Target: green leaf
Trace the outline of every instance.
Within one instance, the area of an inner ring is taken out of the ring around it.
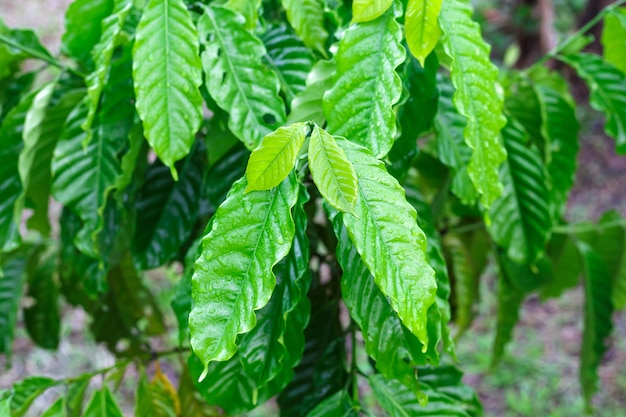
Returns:
[[[296,123],[288,126],[280,127],[275,131],[265,136],[259,147],[253,151],[248,162],[246,170],[247,186],[245,192],[260,190],[267,190],[280,184],[294,168],[300,150],[311,128],[308,123]]]
[[[27,114],[38,92],[33,92],[23,99],[7,116],[0,127],[0,138],[2,138],[2,145],[0,152],[0,251],[8,251],[16,247],[20,239],[18,225],[21,219],[21,210],[16,210],[15,206],[23,189],[18,169],[19,155],[23,148],[22,135]]]
[[[579,241],[576,245],[580,253],[585,280],[585,295],[584,324],[580,362],[580,380],[586,407],[590,412],[593,394],[597,391],[598,381],[597,371],[603,356],[607,350],[606,340],[611,333],[613,328],[612,321],[613,305],[611,299],[611,281],[606,279],[608,271],[601,257],[587,244]]]
[[[85,391],[88,386],[90,382],[90,378],[86,378],[78,381],[68,385],[66,392],[65,405],[65,409],[66,415],[63,417],[82,417],[82,405]]]
[[[102,388],[95,391],[89,402],[83,415],[83,417],[123,417],[123,413],[114,397],[106,385]]]
[[[309,148],[309,164],[312,178],[320,193],[329,204],[341,211],[354,214],[354,207],[358,192],[356,175],[354,167],[347,157],[344,151],[337,143],[334,137],[315,125],[310,137]]]
[[[36,74],[35,72],[28,72],[19,76],[5,78],[4,80],[0,78],[0,125],[8,113],[16,106],[26,93],[32,89],[33,84]]]
[[[379,17],[387,11],[391,6],[394,0],[353,0],[352,5],[353,23],[360,22],[367,22],[375,19]]]
[[[604,21],[601,41],[604,50],[603,53],[605,60],[626,74],[626,8],[623,7],[614,9],[606,15]]]
[[[207,89],[218,106],[229,113],[228,125],[231,131],[252,151],[260,144],[262,138],[278,127],[284,124],[286,118],[283,101],[278,94],[280,87],[278,76],[264,66],[262,60],[266,53],[263,42],[242,27],[242,16],[224,8],[207,6],[198,23],[198,30],[205,49],[202,55],[202,62],[206,77]]]
[[[144,370],[142,368],[136,396],[136,400],[135,417],[149,416],[160,417],[175,417],[180,415],[180,403],[177,394],[169,380],[161,371],[157,362],[157,369],[153,379],[149,384]]]
[[[75,241],[79,250],[86,254],[98,259],[108,250],[97,243],[104,226],[104,212],[107,199],[121,175],[119,156],[126,146],[129,133],[134,121],[135,113],[132,101],[130,48],[126,48],[122,56],[112,64],[111,76],[103,95],[97,122],[92,126],[93,138],[86,148],[82,147],[87,135],[81,126],[85,119],[88,111],[86,98],[71,112],[67,119],[62,133],[55,148],[52,160],[52,193],[57,200],[69,208],[80,217],[84,224]]]
[[[548,245],[546,253],[553,265],[552,269],[553,273],[551,279],[541,290],[541,296],[544,300],[550,297],[559,297],[566,290],[574,287],[579,284],[579,277],[582,271],[582,266],[579,260],[578,251],[575,243],[571,237],[567,234],[562,234],[554,233]]]
[[[58,398],[42,415],[41,413],[41,417],[65,417],[64,398]]]
[[[65,32],[62,38],[62,44],[61,48],[64,54],[85,61],[89,59],[91,51],[98,42],[101,36],[103,19],[110,15],[114,7],[114,0],[74,0],[68,8],[65,17]]]
[[[468,169],[468,173],[481,197],[482,206],[487,210],[503,190],[498,177],[498,168],[506,158],[506,153],[501,142],[499,134],[506,121],[502,114],[503,102],[497,91],[498,68],[489,60],[490,47],[482,38],[479,25],[471,19],[473,11],[470,0],[450,0],[443,3],[439,19],[439,24],[444,35],[442,41],[444,52],[451,59],[450,69],[452,82],[456,90],[453,99],[455,107],[468,120],[464,134],[465,140],[473,152]]]
[[[14,29],[0,32],[0,37],[2,40],[2,46],[0,46],[0,63],[4,64],[2,69],[0,69],[0,79],[10,75],[10,65],[28,58],[47,59],[52,59],[52,55],[42,44],[39,38],[35,32],[31,30]],[[19,48],[11,46],[10,44],[19,45]]]
[[[243,193],[247,185],[245,177],[234,184],[227,199],[218,209],[213,219],[211,228],[203,238],[201,255],[197,259],[192,284],[193,306],[189,319],[191,342],[194,352],[201,360],[205,367],[212,361],[223,361],[232,357],[237,349],[235,342],[237,335],[251,330],[257,324],[254,311],[263,307],[268,303],[276,283],[272,267],[286,256],[293,240],[295,230],[290,210],[296,203],[298,192],[298,183],[293,174],[272,190]]]
[[[294,35],[289,27],[285,24],[272,24],[268,29],[261,37],[266,49],[266,60],[280,79],[281,89],[285,95],[286,103],[291,103],[295,95],[302,92],[305,88],[307,76],[310,72],[314,62],[313,57],[308,48],[304,46],[298,37]]]
[[[22,297],[24,284],[25,270],[28,264],[28,257],[18,252],[17,254],[5,255],[0,259],[0,333],[0,353],[5,353],[10,361],[12,350],[12,346],[18,311]]]
[[[366,147],[378,158],[383,158],[392,147],[397,132],[395,112],[392,107],[400,100],[402,89],[402,81],[394,69],[404,62],[406,56],[405,51],[401,44],[402,30],[395,17],[394,10],[390,9],[385,14],[373,21],[356,24],[345,31],[335,58],[337,66],[333,87],[324,96],[324,111],[328,121],[327,129],[331,134],[343,136]]]
[[[202,67],[198,53],[199,48],[197,32],[190,16],[182,0],[150,0],[143,13],[137,29],[136,38],[133,50],[133,77],[137,111],[143,122],[145,136],[157,155],[172,171],[173,177],[177,178],[174,163],[186,156],[189,152],[202,120],[202,98],[199,91],[199,87],[202,81]]]
[[[195,261],[199,254],[200,242],[199,238],[192,243],[187,252],[184,262],[184,271],[179,281],[175,286],[174,292],[170,304],[175,313],[179,328],[179,345],[182,346],[189,336],[189,327],[188,322],[192,304],[191,293],[191,281],[194,271],[194,267]]]
[[[34,270],[29,274],[28,281],[28,296],[33,300],[34,304],[24,309],[24,320],[29,334],[32,340],[39,346],[46,349],[57,349],[59,344],[60,330],[59,291],[54,275],[58,253],[53,253],[36,260],[36,264],[30,267]]]
[[[489,215],[492,221],[488,229],[495,242],[507,250],[508,257],[521,264],[528,264],[533,263],[543,254],[550,235],[552,224],[549,201],[550,197],[543,164],[537,152],[528,146],[527,142],[528,138],[527,134],[519,124],[512,120],[505,126],[502,132],[508,156],[506,163],[501,167],[501,181],[504,185],[504,194],[492,204]]]
[[[205,159],[204,147],[201,142],[197,142],[187,157],[175,166],[179,174],[179,181],[172,180],[168,167],[156,162],[147,169],[145,181],[137,196],[136,209],[139,214],[132,243],[133,256],[136,264],[142,269],[150,269],[158,267],[167,263],[174,259],[182,247],[192,235],[194,225],[198,216],[200,195],[205,167]]]
[[[324,9],[322,1],[318,0],[281,0],[281,4],[286,11],[288,21],[294,29],[298,36],[308,48],[314,49],[321,53],[325,58],[327,54],[325,45],[329,35],[325,28],[324,21]]]
[[[217,417],[221,415],[221,412],[214,407],[208,405],[196,389],[187,364],[183,363],[183,369],[180,378],[178,393],[180,400],[181,408],[184,412],[185,417]]]
[[[393,177],[387,173],[382,162],[376,160],[372,154],[364,148],[345,140],[340,140],[339,143],[354,166],[357,175],[359,192],[354,210],[355,215],[345,214],[344,219],[350,238],[380,289],[390,300],[391,305],[407,328],[426,346],[428,345],[427,324],[427,311],[435,300],[436,284],[433,270],[428,263],[426,251],[426,239],[423,231],[417,226],[415,209],[406,201],[403,189]]]
[[[0,399],[0,412],[1,414],[6,416],[10,416],[10,411],[11,395],[10,395]]]
[[[452,192],[466,205],[474,205],[478,196],[476,190],[468,173],[468,168],[472,155],[472,151],[464,140],[464,131],[466,127],[466,119],[455,108],[453,104],[454,88],[448,78],[438,77],[438,86],[440,91],[437,115],[434,120],[434,127],[437,137],[437,151],[439,159],[446,165],[452,168],[454,172],[451,187]]]
[[[94,120],[102,92],[105,86],[105,81],[108,75],[114,50],[118,43],[126,19],[131,9],[132,4],[132,0],[113,0],[113,8],[111,14],[102,21],[102,33],[98,42],[93,46],[92,54],[96,69],[85,78],[85,83],[87,87],[87,94],[89,98],[88,105],[88,113],[82,127],[88,135],[84,143],[89,143],[92,137],[92,133],[91,126]]]
[[[426,58],[433,50],[439,39],[440,35],[440,30],[437,19],[441,10],[442,0],[409,0],[406,7],[405,18],[405,35],[409,49],[423,67]]]
[[[422,343],[404,326],[391,306],[389,301],[376,285],[373,278],[362,261],[350,241],[340,215],[335,211],[331,216],[338,242],[337,249],[337,257],[343,271],[341,283],[343,300],[351,315],[361,329],[367,353],[376,363],[376,367],[386,378],[398,380],[404,385],[416,391],[420,389],[416,375],[416,366],[439,361],[436,346],[439,340],[437,322],[429,323],[429,350],[427,354],[422,353]],[[438,308],[434,304],[431,308]]]
[[[359,415],[358,411],[353,408],[352,400],[345,390],[341,390],[332,395],[328,396],[306,415],[306,417],[350,417]]]
[[[228,0],[222,5],[226,8],[243,15],[245,18],[245,29],[250,31],[254,30],[257,24],[258,18],[258,11],[262,4],[262,0]]]
[[[33,402],[48,389],[59,384],[59,382],[53,379],[45,377],[39,377],[35,376],[26,378],[19,382],[13,385],[13,395],[11,399],[11,417],[21,417],[26,414]]]
[[[559,56],[560,60],[571,66],[586,83],[590,92],[590,103],[593,108],[603,113],[606,119],[604,131],[616,140],[616,152],[622,154],[626,154],[626,94],[623,89],[626,84],[626,75],[597,55],[585,53],[575,55]]]
[[[326,120],[323,108],[323,99],[325,92],[333,86],[333,76],[335,72],[335,65],[334,61],[327,61],[321,60],[316,62],[307,77],[305,89],[294,97],[291,103],[291,111],[287,119],[287,123],[311,121],[322,127]]]
[[[541,132],[547,143],[548,160],[546,164],[551,183],[550,191],[554,218],[558,218],[563,215],[570,191],[574,183],[577,166],[577,157],[579,149],[578,135],[579,125],[576,117],[573,98],[561,88],[557,89],[550,84],[565,84],[565,80],[556,73],[551,73],[548,79],[536,77],[534,85],[541,111],[542,122],[541,127]]]
[[[211,215],[217,210],[218,206],[222,204],[226,199],[228,193],[234,183],[239,179],[245,175],[246,164],[249,158],[250,152],[239,142],[211,167],[204,182],[204,191],[210,207],[208,209]]]

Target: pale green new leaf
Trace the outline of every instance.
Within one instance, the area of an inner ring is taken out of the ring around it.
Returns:
[[[353,16],[352,23],[361,22],[365,22],[373,20],[379,17],[387,11],[391,6],[394,0],[354,0],[352,3],[352,14]]]
[[[505,193],[492,204],[489,214],[492,222],[487,229],[496,243],[506,249],[508,257],[521,264],[532,264],[544,253],[549,238],[552,225],[550,206],[550,198],[544,166],[536,149],[529,147],[527,134],[517,122],[511,119],[502,132],[508,156],[506,162],[501,168],[501,181],[504,185]]]
[[[335,70],[335,65],[334,61],[328,61],[320,60],[314,64],[306,79],[306,86],[304,90],[295,96],[291,103],[291,111],[287,118],[287,123],[301,122],[306,121],[314,121],[318,126],[323,126],[326,120],[323,108],[323,99],[325,92],[333,86],[333,77]]]
[[[258,190],[266,190],[274,187],[281,183],[294,167],[301,148],[311,127],[308,123],[295,123],[288,126],[281,127],[275,131],[265,136],[259,147],[253,151],[248,162],[246,171],[247,185],[246,192]]]
[[[67,10],[65,17],[65,32],[62,38],[62,44],[61,48],[64,53],[70,56],[84,61],[89,59],[92,48],[98,43],[102,30],[102,20],[111,14],[114,6],[114,0],[75,0],[70,5]]]
[[[192,284],[193,307],[190,314],[189,323],[192,347],[206,368],[211,361],[226,361],[235,354],[237,347],[235,343],[238,334],[249,332],[256,324],[255,310],[266,306],[277,282],[272,271],[273,266],[286,256],[294,238],[295,228],[290,209],[295,205],[298,194],[298,182],[292,173],[279,186],[269,190],[244,193],[247,184],[244,178],[235,183],[227,199],[218,209],[202,242],[202,252],[197,259]]]
[[[626,91],[624,87],[626,83],[626,75],[612,65],[606,62],[598,55],[586,53],[581,53],[576,55],[560,56],[558,58],[575,69],[578,74],[586,83],[590,92],[590,103],[593,108],[603,113],[606,118],[604,130],[607,134],[615,139],[617,153],[626,154]]]
[[[619,69],[626,74],[626,8],[623,7],[615,9],[605,16],[601,41],[604,49],[603,53],[605,60]]]
[[[354,166],[357,176],[359,191],[354,209],[355,215],[345,214],[343,218],[351,240],[381,291],[388,297],[391,305],[407,328],[421,341],[424,346],[428,346],[427,321],[427,312],[435,300],[436,286],[435,275],[427,259],[425,234],[416,223],[416,211],[405,199],[404,190],[392,176],[386,172],[383,163],[378,160],[366,149],[346,140],[340,140],[339,143]]]
[[[321,0],[281,0],[281,3],[286,12],[288,20],[298,36],[304,43],[308,47],[316,50],[326,57],[327,54],[325,45],[329,35],[325,28],[324,21],[324,7]]]
[[[437,18],[441,9],[443,0],[409,0],[407,6],[405,14],[405,35],[409,49],[418,60],[423,68],[426,58],[434,48],[438,41],[440,36],[440,30]]]
[[[286,118],[283,101],[278,94],[280,87],[278,76],[264,66],[262,61],[266,52],[262,42],[253,34],[244,29],[242,16],[225,8],[208,6],[198,22],[198,32],[205,49],[202,55],[202,63],[206,76],[206,84],[208,91],[219,107],[229,113],[228,127],[251,151],[258,146],[264,136],[284,124]]]
[[[337,143],[334,137],[315,125],[310,137],[309,148],[309,165],[312,177],[321,195],[334,207],[343,212],[354,213],[354,207],[358,192],[357,185],[357,179],[354,167],[347,157],[344,151]]]
[[[91,140],[92,136],[91,126],[94,120],[102,92],[103,92],[106,78],[108,74],[113,53],[118,41],[118,37],[122,31],[125,22],[131,9],[132,4],[132,0],[113,0],[114,4],[112,13],[102,21],[102,32],[99,42],[93,47],[92,54],[96,69],[85,78],[85,83],[87,87],[87,94],[89,98],[88,105],[88,114],[84,122],[81,126],[87,134],[85,141],[87,143]]]
[[[133,51],[133,77],[137,111],[143,122],[146,139],[159,157],[172,171],[173,177],[178,178],[173,164],[188,154],[202,120],[202,99],[199,90],[202,80],[201,62],[198,53],[199,48],[197,32],[190,16],[182,0],[150,0],[143,13],[137,29]]]
[[[457,110],[468,120],[465,132],[465,140],[473,152],[468,169],[468,173],[481,197],[482,204],[487,209],[502,192],[502,187],[498,177],[498,168],[507,156],[500,138],[500,132],[506,121],[502,113],[503,101],[497,90],[498,69],[489,59],[490,47],[482,38],[478,23],[472,20],[473,11],[470,0],[448,0],[443,3],[439,18],[439,24],[443,34],[443,49],[451,61],[450,67],[451,77],[456,90],[453,100]]]
[[[378,158],[383,158],[391,149],[397,132],[396,117],[393,107],[399,101],[402,91],[402,82],[395,70],[405,60],[406,54],[401,44],[402,30],[395,17],[394,10],[390,9],[383,15],[375,20],[354,25],[345,31],[335,58],[337,65],[333,88],[324,95],[324,112],[328,122],[327,129],[330,134],[343,136],[367,148]]]
[[[245,18],[245,29],[250,31],[254,30],[257,24],[258,16],[258,11],[262,3],[262,0],[227,0],[223,6],[244,16]]]
[[[123,417],[124,415],[115,398],[106,385],[102,388],[95,391],[84,411],[83,417]]]

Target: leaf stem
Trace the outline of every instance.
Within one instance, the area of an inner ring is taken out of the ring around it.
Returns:
[[[23,52],[33,58],[41,60],[48,63],[48,64],[73,74],[81,78],[85,78],[86,74],[65,65],[58,60],[52,57],[45,55],[38,51],[20,44],[14,41],[10,38],[4,35],[0,34],[0,42],[1,42],[11,47],[19,50]]]

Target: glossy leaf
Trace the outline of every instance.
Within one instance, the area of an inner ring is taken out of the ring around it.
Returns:
[[[311,128],[309,124],[305,123],[297,123],[287,126],[278,128],[277,130],[265,136],[259,147],[253,151],[248,162],[246,170],[247,186],[245,192],[260,190],[267,190],[280,184],[294,168],[300,150]]]
[[[489,60],[490,46],[483,41],[478,23],[472,20],[473,9],[469,0],[450,0],[443,2],[439,22],[443,35],[442,42],[445,53],[451,60],[450,69],[452,82],[456,90],[453,99],[455,107],[468,120],[464,133],[465,141],[472,150],[472,155],[468,169],[468,173],[481,197],[482,204],[487,209],[503,191],[498,176],[498,168],[505,161],[506,153],[499,135],[506,121],[502,115],[503,101],[497,93],[497,67]]]
[[[276,24],[269,27],[268,29],[261,37],[266,49],[266,60],[279,77],[281,85],[281,89],[285,95],[286,103],[291,103],[295,95],[302,92],[305,88],[307,77],[313,65],[314,61],[312,54],[286,24]]]
[[[95,391],[86,407],[83,417],[123,417],[123,413],[118,404],[115,398],[108,388],[105,386],[102,388]]]
[[[194,351],[206,368],[211,361],[223,361],[232,357],[237,349],[235,342],[237,335],[251,330],[256,324],[255,311],[265,306],[268,302],[276,284],[275,277],[272,271],[273,266],[286,256],[293,240],[295,229],[290,210],[295,205],[299,186],[294,175],[290,175],[277,187],[271,190],[243,193],[247,185],[245,178],[235,183],[227,199],[218,209],[213,219],[211,227],[203,238],[201,255],[197,259],[192,284],[192,293],[194,304],[189,319],[191,342]]]
[[[204,47],[202,62],[206,77],[207,89],[218,106],[229,113],[228,125],[231,131],[252,151],[260,144],[262,138],[278,127],[284,125],[285,117],[284,103],[278,95],[280,83],[277,75],[266,68],[261,61],[266,53],[262,41],[242,27],[242,16],[224,8],[208,6],[198,23],[198,31]]]
[[[42,415],[41,413],[41,417],[64,417],[66,416],[64,406],[64,398],[58,398]]]
[[[339,143],[354,166],[357,175],[359,191],[354,211],[355,215],[345,214],[344,219],[350,238],[373,277],[377,285],[390,300],[391,305],[407,328],[426,346],[428,345],[427,324],[427,311],[435,300],[436,284],[433,271],[427,260],[425,235],[417,225],[415,209],[404,199],[404,191],[395,179],[387,173],[382,162],[376,160],[372,154],[364,148],[345,140],[340,140]]]
[[[617,152],[621,154],[626,153],[626,94],[623,87],[626,83],[626,75],[597,55],[585,53],[575,55],[559,56],[560,60],[571,66],[586,83],[590,92],[590,103],[593,108],[603,113],[606,118],[604,129],[607,134],[615,139]]]
[[[202,81],[201,63],[198,54],[198,34],[182,0],[150,0],[142,15],[137,31],[133,52],[133,76],[137,110],[143,122],[145,137],[163,163],[171,169],[173,176],[178,178],[173,164],[187,155],[194,141],[194,135],[199,129],[202,118],[202,98],[198,89]]]
[[[67,10],[65,17],[65,31],[61,48],[64,53],[70,56],[84,61],[89,59],[91,50],[99,41],[102,31],[102,20],[111,14],[114,7],[114,0],[75,0],[70,5]]]
[[[440,36],[440,30],[437,19],[442,5],[442,0],[409,0],[406,7],[405,18],[405,35],[409,49],[423,67],[427,57],[434,48]]]
[[[98,42],[93,46],[92,54],[95,65],[95,70],[86,77],[85,82],[87,87],[88,103],[88,114],[82,126],[86,133],[85,143],[89,143],[92,137],[92,133],[91,126],[94,120],[102,92],[103,92],[107,75],[108,75],[114,50],[116,46],[119,42],[118,38],[122,32],[125,21],[131,9],[132,4],[132,0],[112,0],[113,6],[111,15],[107,16],[102,22],[102,32]]]
[[[354,0],[352,3],[352,12],[353,18],[352,22],[365,22],[373,20],[379,17],[387,11],[391,6],[394,0]]]
[[[306,417],[347,417],[358,416],[359,413],[353,408],[352,399],[344,389],[326,398],[321,402],[312,410],[306,414]]]
[[[489,213],[492,222],[488,229],[495,242],[506,249],[508,257],[521,264],[528,263],[533,263],[544,253],[552,225],[549,201],[549,193],[543,164],[537,152],[527,144],[527,134],[517,122],[510,121],[502,132],[508,156],[506,163],[501,167],[501,181],[504,185],[504,194],[494,202]]]
[[[334,61],[328,61],[320,60],[314,64],[307,77],[305,89],[293,98],[291,105],[291,111],[287,119],[287,123],[291,123],[308,121],[312,121],[320,126],[324,125],[326,119],[323,108],[323,101],[324,93],[332,87],[333,83],[333,77],[335,70],[335,65]]]
[[[190,154],[176,166],[179,176],[178,182],[172,179],[167,167],[157,162],[153,163],[147,170],[144,184],[137,195],[136,210],[140,215],[137,222],[135,235],[132,242],[132,246],[135,262],[142,269],[151,269],[165,264],[175,258],[180,249],[191,236],[198,215],[200,195],[205,165],[204,156],[204,146],[198,142],[192,149]]]
[[[337,143],[334,137],[315,125],[310,137],[309,148],[309,165],[312,177],[320,193],[329,204],[341,211],[354,214],[354,207],[358,192],[356,172],[353,166],[346,156],[345,152]]]
[[[607,14],[604,21],[601,41],[604,49],[603,53],[605,60],[626,74],[626,7],[618,8]]]
[[[324,112],[328,122],[327,129],[330,134],[343,136],[366,147],[378,158],[383,158],[391,149],[397,132],[396,119],[393,107],[399,100],[402,92],[402,82],[395,70],[405,59],[406,55],[401,43],[402,35],[401,28],[395,17],[394,10],[391,9],[375,20],[354,25],[345,31],[344,36],[340,42],[335,59],[337,66],[333,87],[324,96]]]
[[[329,35],[325,28],[324,21],[324,10],[322,1],[318,0],[281,0],[281,3],[287,14],[287,19],[295,31],[298,36],[308,48],[315,49],[326,57],[326,50],[325,45]]]
[[[579,251],[583,266],[585,294],[584,321],[580,359],[580,380],[587,410],[591,410],[591,402],[593,395],[598,390],[598,377],[597,372],[602,358],[607,350],[606,339],[611,334],[613,326],[611,316],[614,310],[611,298],[611,281],[607,279],[608,271],[600,256],[584,242],[577,242],[577,247]]]

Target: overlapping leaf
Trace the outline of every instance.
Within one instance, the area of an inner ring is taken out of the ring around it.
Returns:
[[[313,57],[311,53],[291,31],[286,24],[276,24],[269,27],[267,31],[261,36],[261,38],[266,48],[266,60],[275,71],[279,77],[281,84],[281,88],[285,96],[287,103],[291,103],[295,95],[302,92],[305,87],[307,77],[314,63]]]
[[[123,417],[123,413],[118,404],[115,398],[106,385],[102,388],[95,391],[88,404],[82,417]]]
[[[352,3],[352,8],[353,22],[365,22],[373,20],[379,17],[387,11],[391,6],[394,0],[354,0]]]
[[[102,31],[102,20],[111,14],[114,7],[114,0],[76,0],[69,5],[65,17],[65,31],[61,48],[64,53],[70,56],[84,61],[89,59],[91,50],[99,41]]]
[[[245,29],[252,31],[254,30],[257,24],[258,18],[258,12],[263,0],[228,0],[224,3],[224,7],[243,15],[245,18]]]
[[[34,401],[49,388],[59,385],[59,382],[51,378],[43,377],[31,376],[13,385],[12,389],[13,393],[10,403],[11,405],[11,416],[20,417],[26,414]]]
[[[602,36],[601,40],[604,49],[603,53],[605,60],[619,69],[626,74],[626,8],[622,8],[614,9],[611,13],[607,14],[604,20]]]
[[[405,51],[401,44],[402,34],[401,28],[395,18],[394,10],[390,9],[383,15],[373,21],[356,24],[345,31],[335,58],[337,66],[333,87],[324,96],[324,112],[328,122],[327,129],[330,134],[343,136],[366,147],[378,158],[384,157],[392,147],[397,132],[396,119],[393,107],[399,100],[402,92],[402,82],[395,70],[405,59]]]
[[[185,417],[216,417],[222,413],[214,407],[208,405],[202,397],[195,387],[194,382],[189,372],[189,369],[187,365],[183,363],[183,369],[181,373],[178,392],[178,395],[180,399],[181,409],[185,411]]]
[[[314,49],[326,57],[326,51],[325,44],[329,35],[325,28],[324,21],[324,8],[321,0],[281,0],[281,3],[287,14],[287,19],[297,34],[307,47]]]
[[[359,413],[352,404],[352,399],[345,390],[341,390],[332,395],[328,396],[306,415],[308,417],[355,417],[359,415]]]
[[[198,89],[202,81],[202,68],[199,56],[198,34],[182,0],[150,0],[143,12],[141,20],[138,26],[133,51],[133,76],[137,110],[143,122],[145,136],[153,149],[166,166],[170,167],[175,178],[176,174],[174,163],[187,155],[194,141],[194,135],[198,131],[202,118],[202,98]]]
[[[347,214],[343,216],[350,238],[383,294],[389,298],[391,305],[407,328],[418,337],[424,346],[428,346],[427,323],[427,311],[435,300],[436,284],[433,270],[427,260],[425,235],[417,225],[415,209],[406,201],[403,190],[396,180],[385,171],[383,163],[377,160],[367,149],[346,140],[340,140],[339,143],[354,166],[357,175],[359,191],[354,210],[355,215]]]
[[[175,417],[180,415],[181,407],[177,392],[168,378],[161,370],[157,363],[155,375],[151,382],[148,383],[145,373],[142,369],[138,387],[135,412],[136,417],[150,416],[159,417]]]
[[[207,89],[218,106],[229,113],[228,125],[231,131],[251,150],[257,147],[264,136],[284,124],[286,116],[283,102],[278,95],[280,83],[276,74],[270,71],[263,65],[262,60],[266,52],[262,42],[254,35],[242,28],[242,16],[224,8],[208,6],[198,23],[198,31],[205,48],[202,54],[202,62],[206,76]]]
[[[483,41],[478,23],[472,20],[472,8],[470,0],[450,0],[443,3],[439,19],[439,24],[443,33],[443,49],[451,61],[450,68],[452,81],[456,90],[453,101],[457,109],[468,121],[464,134],[465,140],[473,152],[468,169],[468,173],[481,197],[483,207],[488,208],[503,190],[498,177],[498,168],[505,159],[506,154],[500,139],[500,132],[506,121],[502,115],[503,101],[496,91],[498,69],[489,59],[490,46]]]
[[[513,260],[521,264],[532,263],[545,251],[545,247],[549,238],[552,225],[549,201],[550,197],[543,164],[537,152],[527,145],[527,134],[517,122],[509,121],[503,132],[504,141],[508,154],[508,159],[501,169],[501,180],[504,185],[504,194],[494,202],[489,213],[492,222],[488,229],[491,235],[496,242],[507,250],[507,255]]]
[[[440,30],[437,19],[442,5],[442,0],[409,0],[406,7],[405,18],[405,35],[409,49],[423,67],[428,54],[434,49],[440,36]]]
[[[586,82],[590,92],[590,103],[593,108],[602,112],[606,118],[604,130],[607,134],[615,139],[617,152],[621,154],[626,153],[626,93],[623,88],[626,83],[626,75],[612,65],[606,62],[600,57],[594,54],[581,53],[576,55],[559,56],[560,60],[573,67],[580,77]]]
[[[24,284],[25,270],[28,260],[25,256],[17,254],[9,257],[4,257],[0,258],[0,271],[2,275],[0,278],[0,333],[0,353],[6,354],[9,359],[11,357],[14,334],[18,311],[22,296]]]
[[[206,367],[212,361],[223,361],[232,357],[237,349],[235,341],[238,334],[250,331],[257,324],[254,311],[263,307],[268,303],[276,283],[272,267],[287,255],[296,231],[290,211],[296,202],[298,193],[298,183],[293,174],[272,190],[243,193],[247,185],[245,177],[234,184],[228,197],[215,214],[211,227],[203,239],[201,255],[197,259],[192,285],[194,305],[189,320],[191,335],[191,343],[195,353]]]
[[[335,65],[334,61],[327,61],[321,60],[315,63],[307,77],[306,82],[306,87],[302,92],[295,96],[291,103],[291,111],[286,121],[291,124],[297,122],[312,121],[320,126],[324,125],[326,119],[324,114],[323,105],[323,97],[326,91],[332,87],[333,83],[333,77],[335,70]]]

